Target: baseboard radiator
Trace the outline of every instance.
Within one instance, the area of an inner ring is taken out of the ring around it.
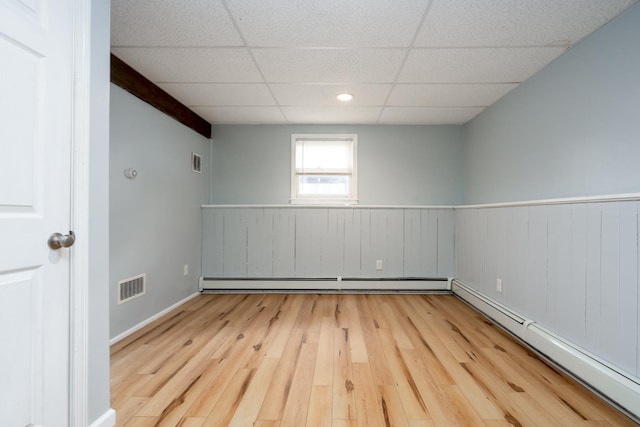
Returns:
[[[539,325],[535,321],[524,318],[501,304],[489,298],[460,281],[455,279],[451,283],[451,289],[453,293],[483,313],[540,354],[544,358],[557,365],[581,382],[609,401],[638,422],[640,418],[640,380],[623,372],[595,355],[579,347]]]
[[[451,285],[451,280],[447,278],[360,278],[346,277],[322,278],[229,278],[201,277],[200,282],[200,291],[209,293],[218,292],[290,292],[303,293],[310,292],[343,293],[356,292],[406,293],[413,292],[417,293],[424,292],[445,292],[450,293]]]

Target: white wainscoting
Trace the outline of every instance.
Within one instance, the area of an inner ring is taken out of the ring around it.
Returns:
[[[640,346],[639,239],[639,203],[637,198],[631,200],[580,200],[508,205],[458,207],[455,211],[455,251],[456,277],[475,290],[602,359],[637,380],[640,373]],[[497,292],[496,281],[499,277],[502,281],[502,293]]]
[[[454,213],[452,207],[329,207],[208,205],[202,207],[203,233],[203,276],[217,278],[303,278],[307,279],[347,277],[352,278],[452,278],[454,267]],[[383,270],[376,270],[376,260],[382,260]]]

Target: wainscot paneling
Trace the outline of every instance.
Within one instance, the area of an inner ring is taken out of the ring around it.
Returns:
[[[358,278],[448,278],[453,276],[454,262],[454,215],[452,207],[323,207],[259,206],[220,206],[208,205],[202,207],[203,235],[203,276],[218,278],[335,278],[339,277]],[[375,269],[377,260],[382,260],[382,270]]]
[[[639,285],[639,202],[635,200],[584,200],[576,201],[469,207],[455,208],[455,252],[456,278],[470,287],[575,344],[636,378],[640,375],[640,340]],[[502,279],[502,292],[497,291],[497,279]]]

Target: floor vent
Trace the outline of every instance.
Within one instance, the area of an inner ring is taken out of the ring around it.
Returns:
[[[195,172],[200,173],[202,172],[201,157],[199,154],[195,153],[192,152],[192,171]]]
[[[135,276],[122,280],[118,282],[118,298],[117,303],[120,304],[145,294],[146,290],[146,274],[142,274]]]

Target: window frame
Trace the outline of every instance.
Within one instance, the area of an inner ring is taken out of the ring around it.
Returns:
[[[290,204],[313,205],[353,205],[358,203],[357,188],[357,146],[358,134],[291,134],[291,193]],[[298,187],[298,177],[305,174],[300,174],[296,167],[296,141],[305,140],[318,141],[325,140],[329,141],[334,140],[351,140],[351,152],[352,164],[350,173],[324,173],[316,171],[307,175],[343,176],[347,174],[350,178],[349,195],[345,197],[337,197],[333,195],[305,195],[299,194]]]

